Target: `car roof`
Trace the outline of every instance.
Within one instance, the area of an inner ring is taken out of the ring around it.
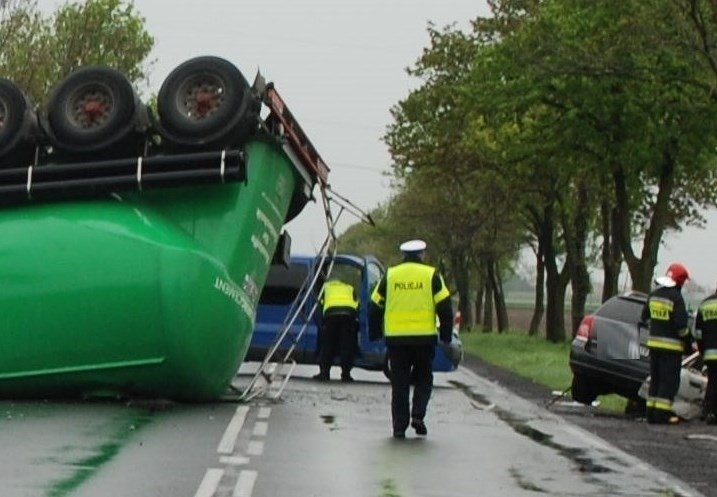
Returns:
[[[640,303],[645,303],[647,300],[647,294],[637,291],[630,291],[625,293],[617,295],[611,298],[617,298],[621,299],[634,301]]]

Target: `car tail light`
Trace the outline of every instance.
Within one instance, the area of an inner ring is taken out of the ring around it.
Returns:
[[[582,320],[578,328],[575,338],[586,341],[592,338],[593,331],[594,317],[593,315],[586,315]]]

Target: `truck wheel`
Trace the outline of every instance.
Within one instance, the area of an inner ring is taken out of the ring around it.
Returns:
[[[597,391],[587,378],[580,376],[573,376],[571,391],[572,398],[577,402],[585,404],[591,404],[597,397]]]
[[[164,81],[159,91],[157,104],[160,134],[171,143],[177,145],[194,146],[211,145],[219,142],[243,140],[255,128],[260,104],[253,95],[248,83],[240,71],[231,63],[221,58],[209,56],[205,56],[188,60],[173,70]]]
[[[21,141],[31,139],[31,128],[35,123],[31,109],[31,105],[28,99],[20,89],[12,82],[6,79],[0,78],[0,157],[3,157],[14,152]],[[34,148],[33,145],[28,148]]]
[[[89,152],[110,146],[124,138],[130,130],[134,128],[137,103],[135,94],[131,84],[125,76],[117,71],[106,67],[88,66],[73,72],[58,84],[51,94],[48,105],[48,123],[57,147],[68,151],[79,152]]]

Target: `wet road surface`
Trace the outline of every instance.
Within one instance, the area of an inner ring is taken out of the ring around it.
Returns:
[[[381,373],[354,370],[355,383],[321,383],[311,380],[315,367],[299,366],[278,401],[259,396],[246,403],[227,402],[187,405],[164,403],[54,403],[48,402],[0,403],[4,416],[0,421],[0,475],[3,497],[111,497],[271,497],[288,496],[395,497],[477,495],[516,497],[540,494],[562,496],[697,496],[701,495],[680,481],[623,452],[539,406],[518,397],[462,368],[457,372],[436,374],[436,385],[426,420],[430,434],[422,440],[409,429],[406,441],[391,438],[390,386]],[[246,364],[235,382],[239,389],[248,384],[255,364]]]

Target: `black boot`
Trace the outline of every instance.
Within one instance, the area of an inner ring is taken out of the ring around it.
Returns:
[[[330,376],[328,371],[323,369],[319,372],[319,373],[313,376],[313,379],[324,382],[330,380]]]
[[[654,407],[647,407],[646,410],[646,420],[648,424],[655,424],[655,411]]]

